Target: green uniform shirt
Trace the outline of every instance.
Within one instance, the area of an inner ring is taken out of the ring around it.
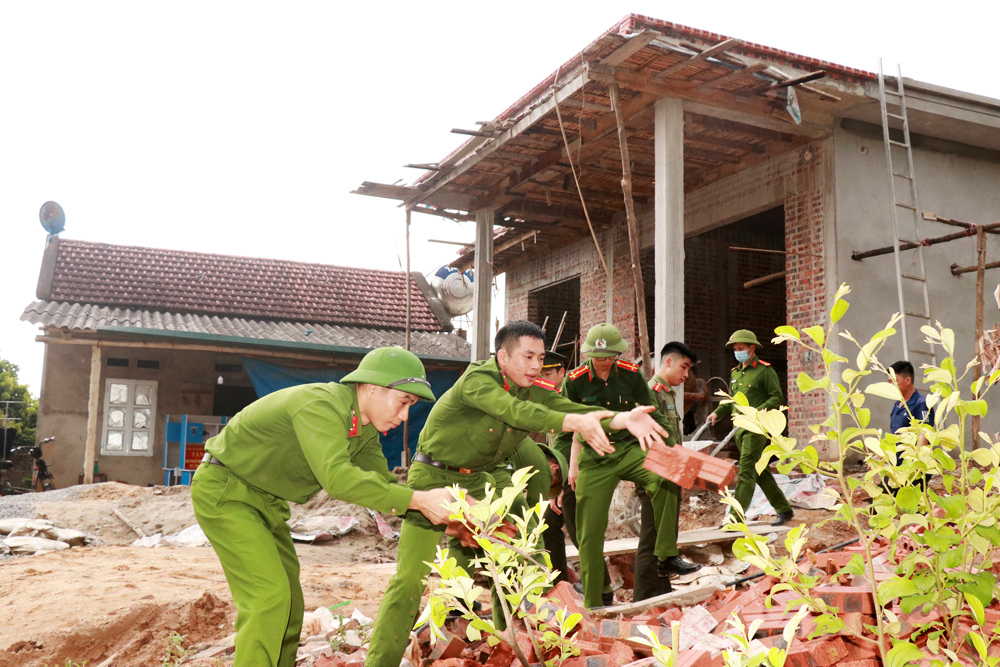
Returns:
[[[655,402],[658,411],[663,414],[671,425],[671,434],[677,442],[681,441],[681,434],[680,419],[676,407],[676,396],[675,389],[669,385],[666,381],[657,375],[655,375],[647,383]]]
[[[746,396],[750,406],[759,409],[778,409],[783,403],[783,393],[777,373],[770,364],[755,357],[744,366],[740,364],[731,370],[730,395],[734,395],[738,392],[742,392]],[[728,416],[733,412],[732,403],[723,403],[714,412],[720,418]]]
[[[619,411],[629,411],[640,405],[656,405],[645,379],[634,364],[630,364],[619,360],[612,368],[606,381],[599,378],[593,369],[592,360],[588,359],[584,365],[579,367],[566,376],[562,391],[564,396],[571,401],[590,407]],[[609,432],[609,441],[613,444],[638,444],[637,439],[627,429]],[[572,433],[563,433],[558,437],[557,448],[569,461],[572,447]],[[658,411],[653,411],[650,416],[671,433],[666,443],[671,446],[676,442],[670,421]],[[586,446],[583,451],[584,455],[593,450]]]
[[[402,515],[409,506],[413,491],[402,484],[389,472],[377,431],[373,425],[361,425],[355,386],[324,383],[295,386],[272,393],[258,400],[238,413],[219,434],[206,442],[206,450],[221,461],[233,474],[249,485],[281,499],[304,504],[323,488],[332,497],[386,513]]]
[[[583,414],[596,409],[566,400],[550,383],[538,379],[530,388],[520,388],[507,382],[495,358],[484,361],[473,362],[454,385],[435,402],[419,437],[418,451],[437,461],[478,472],[492,470],[517,447],[529,432],[560,433],[566,413]],[[602,422],[607,430],[609,419]]]

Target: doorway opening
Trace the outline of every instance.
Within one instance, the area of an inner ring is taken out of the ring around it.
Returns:
[[[528,297],[528,320],[544,326],[545,336],[545,346],[547,350],[551,349],[557,335],[559,336],[556,350],[568,358],[568,367],[573,368],[577,363],[580,332],[580,277],[575,277],[529,292]],[[558,331],[562,322],[562,332]]]

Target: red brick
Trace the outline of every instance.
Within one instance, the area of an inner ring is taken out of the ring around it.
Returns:
[[[593,656],[579,656],[568,659],[562,663],[562,667],[612,667],[609,656],[605,654]]]
[[[708,650],[689,649],[679,654],[677,663],[678,667],[700,667],[711,664],[711,654]]]
[[[819,597],[829,605],[838,609],[840,613],[847,612],[858,612],[866,614],[875,614],[875,607],[871,587],[833,586],[820,586],[813,589],[814,596]]]
[[[871,658],[869,659],[854,660],[838,663],[837,667],[882,667],[881,660]]]
[[[633,650],[627,645],[616,640],[612,646],[609,652],[610,663],[612,667],[620,667],[634,661],[635,657]]]
[[[584,605],[583,599],[568,582],[563,581],[548,592],[546,596],[561,604],[564,608],[573,613],[579,613],[582,617],[576,637],[585,641],[595,641],[600,634],[596,624]]]
[[[466,642],[446,631],[442,631],[443,639],[438,639],[428,657],[430,660],[441,660],[458,657],[466,647]]]
[[[835,665],[849,653],[847,646],[840,636],[825,637],[792,646],[788,651],[785,666],[790,667],[826,667],[830,665]]]
[[[472,660],[454,657],[452,658],[437,660],[431,663],[431,667],[480,667],[479,664]]]
[[[511,647],[504,642],[500,642],[493,649],[488,660],[484,663],[486,667],[509,667],[512,659],[516,659],[515,653]]]

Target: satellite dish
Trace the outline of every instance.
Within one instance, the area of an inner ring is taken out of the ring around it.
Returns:
[[[42,206],[39,212],[39,216],[42,227],[51,235],[56,235],[63,231],[65,226],[65,215],[64,211],[60,205],[53,201],[47,201]]]
[[[474,273],[470,270],[460,273],[456,269],[446,266],[440,268],[434,273],[429,282],[431,286],[435,291],[450,316],[455,317],[472,311],[474,291],[473,286]]]

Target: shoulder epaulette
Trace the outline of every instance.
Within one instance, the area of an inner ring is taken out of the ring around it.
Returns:
[[[533,384],[548,390],[554,391],[558,390],[555,384],[545,380],[541,378],[536,378]]]
[[[653,386],[653,391],[658,392],[662,391],[667,388],[666,387],[657,381]]]
[[[760,363],[766,366],[771,366],[771,364],[761,359],[758,359],[759,363]]]
[[[585,364],[584,364],[570,372],[567,377],[571,380],[579,379],[584,373],[589,373],[589,367]]]
[[[638,365],[633,363],[627,362],[620,359],[616,361],[616,365],[621,368],[634,372],[638,372]]]
[[[732,373],[733,372],[740,368],[740,364],[738,364],[732,368],[730,372]]]

